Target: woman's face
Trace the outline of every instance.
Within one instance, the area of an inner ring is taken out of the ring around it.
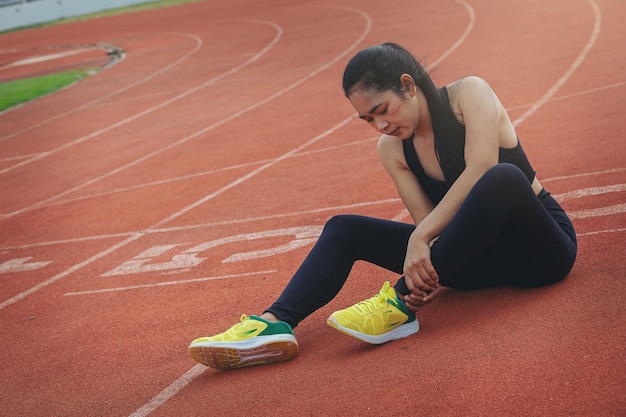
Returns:
[[[375,129],[381,133],[403,139],[411,137],[418,126],[420,114],[419,109],[415,85],[411,84],[412,86],[407,86],[401,95],[391,90],[386,90],[382,92],[376,92],[364,91],[358,87],[354,89],[348,98],[351,103],[358,113],[360,118],[366,121]]]

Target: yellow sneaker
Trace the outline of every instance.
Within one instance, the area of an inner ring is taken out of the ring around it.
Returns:
[[[242,315],[239,323],[233,326],[225,332],[211,337],[203,337],[193,340],[188,348],[190,356],[198,362],[216,369],[232,369],[285,361],[293,358],[298,353],[298,345],[291,328],[286,322],[269,322],[259,317]]]
[[[379,293],[373,297],[345,309],[334,312],[326,321],[330,326],[344,333],[371,344],[380,344],[406,337],[417,332],[419,328],[419,323],[414,314],[407,309],[403,302],[398,299],[395,290],[386,281]]]

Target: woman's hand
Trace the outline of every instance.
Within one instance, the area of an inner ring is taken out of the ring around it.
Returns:
[[[431,252],[429,242],[422,239],[414,232],[409,239],[404,265],[404,275],[407,286],[413,295],[424,298],[439,286],[439,277],[431,261],[430,256]]]
[[[434,290],[424,297],[416,295],[412,293],[408,295],[403,296],[402,298],[408,310],[415,313],[422,307],[430,302],[430,301],[447,288],[443,286],[438,286]]]

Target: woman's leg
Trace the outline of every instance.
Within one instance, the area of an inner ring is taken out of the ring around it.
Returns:
[[[294,327],[303,319],[335,297],[345,282],[355,261],[363,260],[401,274],[409,235],[416,229],[414,225],[355,215],[340,215],[332,218],[326,224],[320,237],[277,301],[266,311]]]
[[[445,286],[465,288],[477,288],[498,285],[511,285],[529,287],[551,284],[564,278],[572,267],[576,256],[576,239],[573,226],[558,204],[544,191],[538,199],[522,172],[512,164],[499,164],[488,171],[477,183],[453,220],[446,228],[432,248],[431,259],[440,277],[440,283]]]

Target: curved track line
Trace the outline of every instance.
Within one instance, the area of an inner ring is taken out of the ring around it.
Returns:
[[[40,159],[51,154],[70,147],[78,143],[85,141],[136,120],[159,109],[169,105],[202,89],[209,86],[255,62],[276,45],[282,36],[282,28],[270,22],[261,22],[255,21],[255,23],[267,24],[275,28],[277,31],[275,38],[267,45],[252,57],[243,63],[207,81],[157,105],[143,111],[76,140],[70,143],[64,145],[52,151],[43,153],[40,157],[34,158],[9,168],[0,172],[0,174],[10,170],[18,166],[31,162],[36,159]],[[146,160],[186,142],[240,115],[241,112],[233,116],[179,140],[158,150],[148,154],[129,163],[67,190],[26,207],[4,214],[0,215],[0,219],[7,218],[41,206],[46,204],[72,192],[76,191],[110,176],[123,171]]]
[[[468,3],[463,0],[454,0],[455,2],[460,4],[464,6],[469,15],[470,20],[464,32],[458,40],[446,51],[440,57],[427,67],[427,71],[430,71],[449,56],[464,42],[473,29],[475,25],[476,16],[475,15],[475,10]],[[410,217],[409,211],[406,208],[390,219],[393,221],[401,222]]]
[[[162,74],[177,65],[185,61],[199,51],[203,44],[202,38],[192,34],[174,32],[170,33],[166,32],[153,34],[152,35],[170,34],[193,38],[196,43],[194,48],[184,56],[147,76],[128,85],[108,93],[72,109],[35,124],[22,129],[0,138],[0,142],[1,142],[45,125],[66,116],[81,110],[102,100],[115,96],[144,83]]]
[[[80,189],[125,170],[212,130],[272,101],[299,86],[328,68],[344,57],[351,51],[365,38],[363,34],[352,46],[319,68],[292,84],[262,100],[235,113],[230,116],[158,150],[144,156],[75,187],[24,208],[8,213],[0,215],[1,220],[41,206],[53,201],[62,196]],[[87,136],[85,140],[91,137],[127,123],[181,98],[190,94],[242,68],[261,57],[260,55],[252,58],[245,63],[212,80],[161,104],[113,125]],[[367,20],[367,34],[371,27],[371,20],[368,15],[357,9],[334,7],[360,14]],[[237,20],[247,22],[269,24],[280,30],[282,36],[282,29],[273,23],[256,21]],[[354,117],[350,117],[336,126],[344,125]]]
[[[262,221],[327,212],[334,212],[357,208],[388,204],[395,204],[401,202],[400,198],[395,198],[328,207],[292,212],[247,218],[206,223],[193,224],[189,225],[165,228],[161,228],[143,231],[144,233],[149,234],[164,233],[198,229],[202,228]],[[130,231],[111,234],[96,235],[83,237],[19,245],[14,246],[0,247],[0,251],[34,248],[63,244],[70,244],[88,241],[127,237],[142,231]],[[562,176],[542,179],[542,183],[553,181],[566,180],[577,178],[623,172],[626,171],[626,167],[607,170],[599,171]],[[401,219],[395,221],[401,221]]]
[[[164,404],[167,400],[175,395],[187,385],[196,377],[202,373],[197,370],[197,364],[172,384],[158,394],[146,404],[133,413],[130,417],[145,417],[157,408]],[[440,62],[462,43],[473,26],[474,18],[473,9],[466,3],[462,0],[454,0],[465,5],[470,11],[471,19],[470,28],[465,31],[460,40],[453,45],[448,52],[435,62]],[[349,117],[334,128],[338,128],[352,120],[354,117]],[[371,20],[369,20],[369,16],[366,15],[370,24],[371,26]]]
[[[550,88],[547,92],[526,111],[522,115],[512,122],[514,127],[518,126],[531,116],[551,99],[552,97],[580,66],[594,45],[599,35],[601,26],[601,13],[597,5],[594,0],[587,0],[593,9],[595,18],[593,31],[587,43],[572,65],[568,69]],[[411,214],[405,209],[392,218],[396,221],[401,221],[407,218]],[[466,4],[463,0],[454,0],[465,5],[468,9],[473,11],[470,6]]]
[[[302,145],[266,164],[249,174],[200,199],[196,202],[184,208],[151,226],[144,231],[138,232],[118,243],[63,271],[25,291],[0,303],[0,310],[15,303],[47,286],[60,280],[129,244],[145,236],[147,231],[151,231],[172,220],[182,215],[201,204],[240,184],[285,159],[292,154],[310,146],[329,134],[340,128],[353,118],[350,118],[310,140]],[[239,112],[228,119],[233,119],[239,115],[243,114],[268,102],[294,88],[310,78],[334,64],[355,48],[371,30],[371,17],[360,10],[352,9],[366,19],[366,28],[358,39],[349,47],[332,60],[308,76],[262,101]],[[186,138],[195,137],[198,133]],[[213,128],[209,126],[204,131]],[[265,48],[270,49],[272,44]]]
[[[303,78],[300,82],[290,86],[256,105],[244,110],[205,129],[179,141],[169,146],[156,151],[108,173],[68,190],[27,207],[8,213],[0,215],[0,219],[4,219],[47,204],[63,196],[101,180],[102,179],[120,172],[141,162],[195,137],[223,124],[283,94],[299,85],[328,67],[324,66]],[[472,7],[463,0],[455,0],[455,2],[463,5],[469,13],[470,20],[464,32],[458,40],[441,56],[431,65],[436,65],[442,61],[447,57],[463,43],[473,28],[475,23],[475,13]],[[122,121],[125,122],[112,125],[100,131],[95,132],[85,138],[85,140],[126,123],[126,121]],[[9,168],[9,170],[37,159],[47,156],[48,153],[39,154],[35,157]],[[343,7],[331,7],[336,9],[360,12],[359,10]],[[148,111],[138,114],[141,116],[148,113]],[[341,59],[345,54],[335,59]],[[59,150],[65,148],[66,146],[56,149]],[[326,65],[331,65],[335,62],[332,62]],[[179,96],[171,100],[178,99]],[[4,172],[0,170],[0,174]]]
[[[167,233],[221,226],[230,226],[244,223],[280,219],[298,216],[316,214],[327,212],[336,212],[344,210],[390,204],[401,203],[400,197],[387,199],[334,206],[291,212],[231,220],[227,220],[204,223],[170,227],[157,228],[140,231],[133,231],[110,234],[90,236],[79,238],[74,238],[52,241],[4,247],[0,247],[0,251],[32,248],[49,246],[63,244],[70,244],[96,240],[128,237],[138,233],[148,234]]]
[[[464,32],[458,40],[446,51],[436,60],[432,64],[428,66],[427,70],[430,70],[444,60],[454,52],[466,39],[475,26],[475,22],[476,18],[474,9],[468,3],[463,0],[454,0],[455,2],[460,4],[464,6],[469,15],[470,20]]]
[[[47,204],[41,207],[57,206],[74,202],[89,200],[89,199],[112,195],[118,193],[142,189],[148,187],[156,186],[219,173],[233,170],[261,165],[271,161],[271,159],[264,159],[220,168],[211,170],[198,172],[190,174],[162,179],[156,181],[146,182],[125,187],[117,188],[112,190],[71,198],[64,200],[57,201]],[[378,137],[355,141],[339,145],[319,148],[312,151],[300,152],[289,157],[294,158],[309,155],[316,153],[322,153],[361,144],[376,141]]]
[[[122,192],[144,188],[174,182],[225,171],[258,165],[268,162],[268,160],[260,160],[252,162],[226,167],[214,170],[200,172],[182,176],[167,178],[162,180],[138,184],[132,186],[119,188],[112,190],[68,199],[45,204],[41,207],[66,204],[72,202],[81,201]],[[620,87],[626,84],[626,81],[624,81],[561,96],[552,97],[545,103],[549,103],[595,93],[608,89]],[[314,152],[317,153],[335,149],[339,147],[350,146],[361,143],[378,139],[379,138],[375,137],[374,138],[357,141],[338,146],[329,147],[307,152],[302,152],[293,156],[295,157],[309,154]],[[533,103],[506,108],[507,111],[532,107]],[[14,157],[12,158],[0,159],[0,162],[7,160],[28,158],[36,154],[31,155]],[[391,220],[401,220],[407,216],[408,212],[401,213]],[[542,183],[560,178],[554,178],[542,179]],[[582,176],[589,175],[584,173],[575,175]],[[438,65],[434,62],[431,66]],[[573,176],[561,177],[568,178]],[[440,58],[437,62],[443,60]]]
[[[601,91],[619,87],[626,85],[626,81],[618,82],[590,89],[584,90],[569,94],[565,95],[558,96],[551,98],[545,102],[553,102],[560,101],[589,94],[593,94]],[[510,107],[507,107],[507,111],[522,109],[531,107],[533,104],[525,104],[521,105],[514,106]]]
[[[512,126],[516,127],[532,115],[548,101],[553,96],[581,65],[593,47],[600,33],[602,17],[600,10],[594,0],[587,0],[594,12],[594,27],[590,38],[585,46],[572,65],[568,69],[546,93],[529,109],[514,121]]]
[[[226,72],[186,91],[174,97],[124,119],[70,142],[56,148],[50,151],[42,152],[38,157],[32,158],[23,162],[2,170],[0,170],[0,175],[22,166],[43,158],[91,139],[119,127],[123,126],[155,111],[167,106],[217,82],[227,76],[231,75],[260,58],[268,50],[277,43],[282,35],[282,28],[270,22],[255,22],[267,24],[274,27],[279,32],[271,43],[250,59]],[[93,180],[59,194],[63,195],[74,190],[79,189],[86,185],[93,183]],[[59,195],[43,200],[46,201],[57,198]],[[42,202],[33,205],[36,207]]]

